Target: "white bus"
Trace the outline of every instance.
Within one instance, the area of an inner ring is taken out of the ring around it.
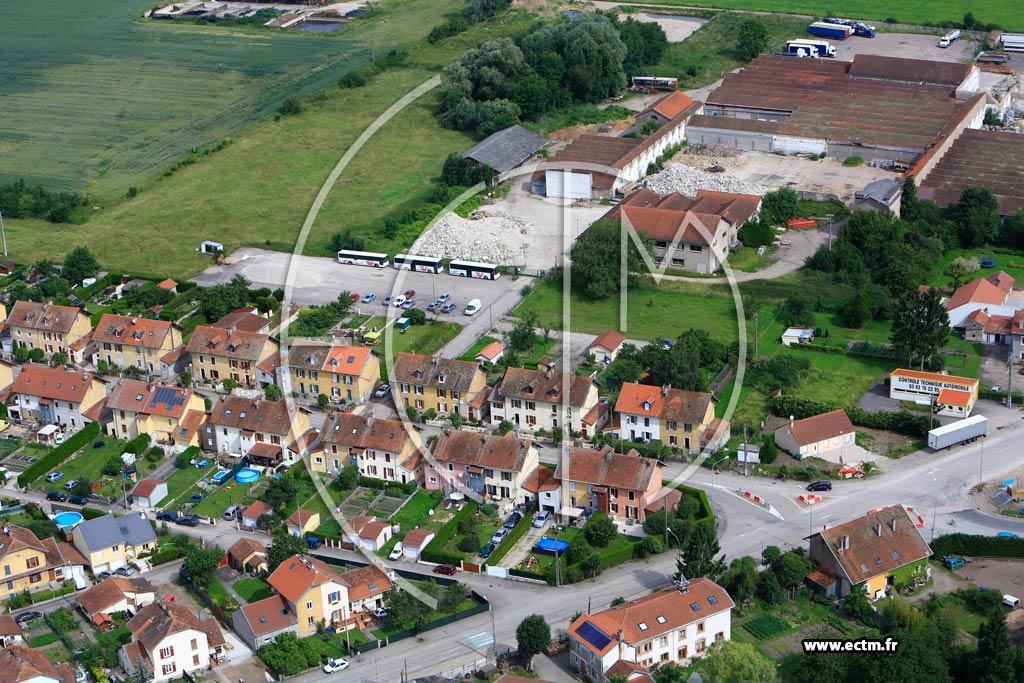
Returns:
[[[342,250],[337,253],[338,262],[342,264],[366,266],[382,268],[387,267],[390,263],[388,255],[383,253],[366,252],[350,250]]]
[[[453,261],[449,263],[448,269],[450,274],[455,276],[494,280],[500,277],[500,267],[493,264],[480,263],[467,261]]]
[[[439,257],[420,256],[416,255],[397,254],[394,258],[393,265],[394,269],[409,270],[418,272],[433,273],[440,273],[444,271],[443,260]]]
[[[634,89],[643,89],[673,91],[678,90],[678,79],[671,77],[661,77],[642,75],[632,77],[632,85]]]

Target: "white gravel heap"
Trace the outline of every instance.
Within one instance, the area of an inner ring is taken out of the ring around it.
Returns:
[[[520,219],[496,209],[482,208],[474,211],[465,219],[452,212],[442,217],[427,231],[422,234],[413,245],[410,253],[454,259],[478,261],[500,265],[521,265],[525,263],[530,243],[527,233],[528,225]]]
[[[672,164],[659,173],[648,178],[644,183],[648,188],[661,195],[677,192],[688,197],[694,197],[699,190],[703,190],[763,196],[770,189],[761,185],[740,180],[723,173],[710,173],[681,164]]]

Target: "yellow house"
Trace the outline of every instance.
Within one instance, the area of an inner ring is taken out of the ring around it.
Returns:
[[[486,376],[477,362],[443,358],[407,353],[398,353],[391,375],[398,386],[397,395],[401,396],[400,411],[411,405],[421,412],[433,410],[440,416],[456,413],[468,420],[482,419],[487,396]]]
[[[109,365],[123,368],[134,367],[151,376],[161,374],[161,359],[176,349],[182,342],[181,330],[170,322],[110,314],[105,314],[100,319],[93,333],[93,340],[96,351],[93,362],[103,360]]]
[[[141,433],[149,434],[153,441],[171,446],[175,452],[200,443],[199,428],[205,416],[205,404],[204,399],[189,388],[176,387],[121,378],[114,387],[107,401],[107,406],[112,412],[112,435],[118,438],[129,440]]]
[[[656,440],[686,453],[697,452],[701,449],[702,438],[715,417],[714,409],[715,403],[710,393],[686,391],[665,387],[631,383],[623,383],[615,407],[615,419],[611,427],[605,430],[613,432],[619,438],[637,442],[648,442]]]
[[[320,431],[321,448],[310,453],[310,465],[313,470],[322,473],[336,472],[350,463],[356,464],[362,476],[403,483],[414,481],[422,482],[421,462],[422,457],[414,439],[404,423],[398,420],[381,419],[370,416],[348,413],[330,412],[326,418]]]
[[[9,386],[14,382],[14,369],[12,365],[6,362],[0,360],[0,390]]]
[[[113,571],[127,565],[144,553],[155,551],[157,547],[157,538],[151,522],[143,513],[132,512],[116,518],[111,514],[84,521],[74,528],[73,543],[87,561],[94,574],[105,571]]]
[[[302,555],[295,555],[282,562],[267,578],[267,582],[287,603],[297,622],[297,635],[302,638],[316,633],[318,624],[341,626],[349,621],[349,597],[347,584],[333,568],[320,560]]]
[[[211,326],[197,326],[192,333],[186,348],[191,357],[193,377],[198,381],[218,384],[229,378],[246,387],[254,387],[258,380],[257,364],[278,353],[278,341],[267,334],[231,328],[222,328]]]
[[[15,348],[41,349],[48,358],[55,353],[68,353],[70,346],[90,334],[92,329],[89,315],[84,311],[74,307],[26,301],[16,301],[6,321]]]
[[[301,508],[299,508],[287,519],[287,527],[289,534],[301,537],[308,533],[312,532],[320,526],[320,517],[319,512]]]
[[[333,402],[363,402],[368,398],[380,376],[380,366],[378,358],[366,347],[330,344],[307,340],[292,343],[287,355],[287,370],[291,383],[291,390],[305,397],[314,398],[321,394],[328,395]]]
[[[57,542],[52,538],[40,540],[31,530],[13,525],[0,526],[0,569],[2,573],[3,589],[0,593],[9,599],[24,591],[35,592],[60,586],[64,581],[73,579],[85,586],[84,572],[85,558],[71,545]]]

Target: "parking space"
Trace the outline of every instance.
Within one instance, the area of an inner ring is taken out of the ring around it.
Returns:
[[[549,520],[542,528],[532,527],[520,538],[515,547],[506,554],[499,563],[499,566],[508,568],[515,567],[525,560],[540,539],[543,538],[552,522]]]
[[[875,38],[871,39],[852,37],[844,41],[830,41],[836,48],[836,60],[851,61],[855,54],[877,55],[891,57],[948,62],[962,62],[971,60],[976,43],[969,39],[958,40],[947,48],[938,48],[939,35],[895,33],[877,33]]]

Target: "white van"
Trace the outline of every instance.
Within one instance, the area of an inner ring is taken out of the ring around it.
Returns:
[[[942,48],[947,48],[955,41],[961,37],[961,31],[957,29],[954,29],[943,36],[938,42],[938,46]]]
[[[1020,600],[1012,595],[1003,595],[1002,600],[1003,604],[1012,610],[1018,608],[1020,605]]]
[[[468,316],[472,316],[479,312],[482,306],[481,300],[477,299],[472,299],[467,305],[464,310],[464,315]]]
[[[393,298],[391,302],[392,306],[396,307],[400,307],[406,302],[407,298],[403,295],[398,295]]]

